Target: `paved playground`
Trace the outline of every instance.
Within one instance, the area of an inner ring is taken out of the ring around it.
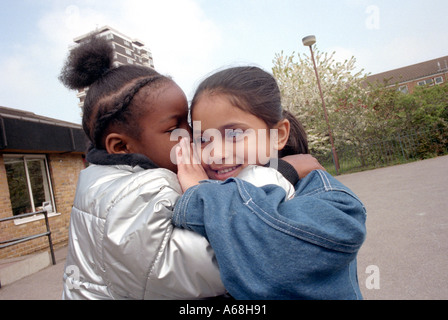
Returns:
[[[338,179],[349,187],[361,198],[367,209],[367,239],[359,254],[358,263],[358,272],[361,289],[366,300],[404,300],[425,299],[444,300],[448,298],[448,156],[447,156],[396,166],[339,176]],[[64,266],[66,248],[56,251],[57,264],[15,282],[0,289],[0,300],[11,299],[60,299],[62,287],[62,273]]]
[[[398,299],[402,300],[417,299],[448,299],[448,155],[428,160],[341,176],[339,180],[352,189],[363,201],[367,209],[367,239],[359,253],[358,266],[359,281],[365,299]],[[367,266],[377,266],[379,271],[379,289],[367,289],[366,280],[371,288],[373,272]]]

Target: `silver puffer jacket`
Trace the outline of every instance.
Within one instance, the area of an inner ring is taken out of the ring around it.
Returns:
[[[63,299],[197,299],[224,295],[226,291],[220,279],[219,271],[213,251],[208,242],[202,236],[186,230],[174,228],[171,222],[172,214],[176,200],[181,196],[181,190],[175,173],[165,169],[153,169],[145,170],[138,166],[122,165],[91,165],[80,173],[74,204],[72,208],[69,235],[69,244],[63,281]],[[269,168],[251,167],[243,174],[245,181],[256,175],[265,177],[263,184],[267,181],[282,185],[292,194],[294,189],[277,171]]]

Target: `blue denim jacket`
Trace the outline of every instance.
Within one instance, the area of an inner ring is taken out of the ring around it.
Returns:
[[[357,254],[366,236],[365,220],[367,215],[364,206],[354,193],[325,171],[314,171],[297,183],[295,197],[288,201],[284,201],[285,191],[278,186],[270,185],[259,188],[237,178],[231,178],[225,181],[206,180],[199,185],[187,190],[176,205],[173,222],[176,226],[195,231],[206,237],[213,248],[220,268],[221,279],[229,293],[237,299],[362,299],[357,277]]]

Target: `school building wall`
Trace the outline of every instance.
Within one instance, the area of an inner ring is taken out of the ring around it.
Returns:
[[[51,235],[54,248],[65,246],[68,240],[68,231],[71,209],[73,202],[79,174],[81,170],[85,168],[85,162],[82,154],[46,154],[55,203],[56,215],[49,217],[49,223],[51,231]],[[42,219],[34,221],[17,224],[17,220],[4,221],[0,223],[0,241],[4,241],[12,239],[24,237],[46,232],[45,220],[41,214]],[[43,250],[49,250],[48,237],[41,237],[23,243],[4,248],[0,250],[0,259],[17,257]],[[0,218],[5,218],[13,216],[6,172],[3,154],[0,154]]]
[[[425,86],[440,85],[448,82],[448,56],[444,56],[438,58],[392,70],[369,76],[365,79],[369,83],[373,83],[377,82],[382,83],[386,81],[390,86],[397,86],[397,88],[404,93],[411,93],[419,86]]]

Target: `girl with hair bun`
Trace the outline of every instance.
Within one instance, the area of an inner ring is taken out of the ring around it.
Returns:
[[[172,211],[181,191],[175,172],[177,168],[170,160],[170,151],[177,142],[170,139],[170,133],[177,129],[190,130],[187,120],[188,104],[185,95],[174,81],[150,68],[132,65],[113,67],[113,50],[106,40],[93,35],[90,39],[72,50],[60,75],[60,80],[71,89],[89,88],[84,104],[82,125],[91,143],[87,157],[90,166],[80,173],[77,189],[71,215],[68,252],[64,276],[63,299],[193,299],[219,296],[225,293],[211,247],[203,237],[192,232],[173,228],[171,223]]]

